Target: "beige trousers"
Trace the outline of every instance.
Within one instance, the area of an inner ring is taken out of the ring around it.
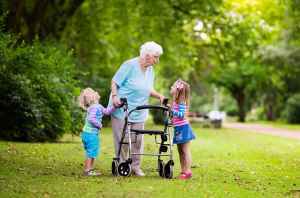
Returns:
[[[118,119],[112,116],[111,116],[113,135],[114,137],[115,155],[117,157],[121,139],[125,120]],[[132,143],[131,148],[131,153],[143,153],[144,147],[144,135],[142,134],[136,136],[135,134],[131,136],[131,141],[136,143]],[[140,169],[141,163],[141,155],[132,155],[132,169],[135,170]],[[122,162],[128,159],[128,144],[123,144],[122,147],[120,155],[120,161]],[[133,129],[144,129],[144,124],[143,122],[141,123],[133,123],[128,126],[132,128]],[[128,136],[126,135],[124,140],[122,141],[128,142]]]

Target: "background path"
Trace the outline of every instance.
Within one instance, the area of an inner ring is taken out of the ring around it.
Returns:
[[[300,131],[298,130],[293,130],[278,128],[271,126],[260,124],[239,123],[238,123],[224,123],[223,127],[224,126],[226,128],[230,128],[239,129],[243,131],[251,132],[268,134],[278,136],[296,139],[300,140]]]

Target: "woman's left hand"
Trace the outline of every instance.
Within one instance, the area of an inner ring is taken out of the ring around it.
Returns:
[[[163,102],[165,98],[163,95],[160,95],[159,98],[161,105],[163,105]]]
[[[161,95],[161,94],[154,90],[152,90],[150,94],[151,96],[160,100],[161,105],[162,105],[165,98],[165,96]]]

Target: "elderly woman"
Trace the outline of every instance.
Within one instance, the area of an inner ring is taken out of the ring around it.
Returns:
[[[153,66],[159,62],[159,58],[163,51],[160,45],[152,41],[144,43],[140,48],[140,56],[126,61],[124,62],[115,74],[112,80],[111,87],[111,95],[109,103],[111,105],[117,106],[121,105],[120,98],[126,97],[129,111],[138,106],[148,104],[148,100],[150,96],[159,99],[161,103],[165,97],[153,89],[154,81],[154,75]],[[122,109],[118,109],[114,112],[113,112],[111,117],[113,134],[114,134],[115,155],[117,156],[119,145],[124,124],[124,113]],[[148,114],[148,110],[134,111],[129,118],[129,122],[131,122],[131,128],[136,129],[144,129],[144,124]],[[139,176],[143,176],[145,175],[140,167],[141,163],[141,155],[132,155],[132,170],[135,175]],[[139,134],[135,143],[132,144],[132,153],[142,153],[144,145],[143,135]],[[126,160],[127,151],[122,148],[120,159],[122,161]]]

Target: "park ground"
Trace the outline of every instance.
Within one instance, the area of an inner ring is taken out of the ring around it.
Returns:
[[[186,181],[175,179],[179,172],[178,155],[174,147],[174,158],[175,162],[174,173],[175,178],[170,180],[159,177],[156,171],[156,159],[152,157],[144,157],[142,167],[147,176],[142,178],[133,176],[124,178],[112,176],[110,167],[113,155],[112,135],[110,127],[104,128],[101,135],[101,155],[95,166],[103,175],[96,178],[89,178],[82,176],[82,170],[84,155],[79,136],[65,135],[58,143],[27,143],[0,141],[0,197],[190,197],[292,197],[300,197],[300,143],[299,139],[290,138],[259,133],[250,133],[251,128],[247,130],[226,128],[221,129],[203,128],[198,124],[191,124],[197,136],[196,140],[192,142],[193,168],[193,179]],[[152,136],[146,136],[145,151],[152,152],[157,150]],[[148,128],[160,128],[151,124]],[[295,129],[296,134],[299,128]]]

